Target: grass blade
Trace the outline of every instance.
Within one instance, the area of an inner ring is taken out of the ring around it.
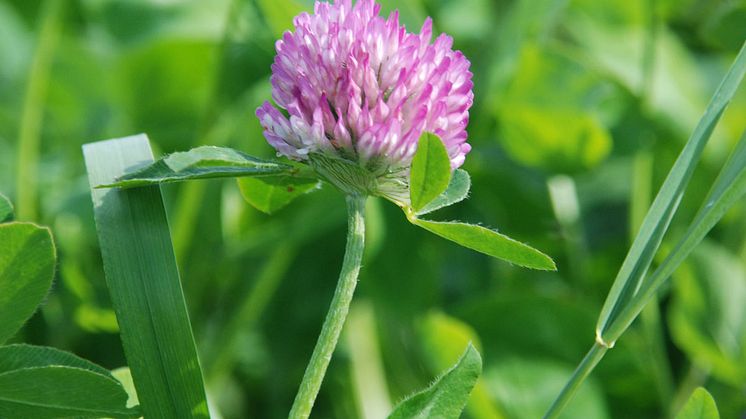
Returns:
[[[94,211],[108,286],[121,331],[121,338],[145,417],[154,418],[194,417],[201,418],[209,417],[200,367],[174,256],[167,219],[159,188],[155,186],[129,190],[113,189],[95,189],[96,185],[111,183],[131,167],[152,162],[153,158],[146,135],[130,137],[88,144],[83,147],[94,206]]]
[[[606,330],[637,292],[676,210],[703,150],[720,117],[735,93],[746,70],[746,44],[744,44],[733,65],[718,88],[708,107],[668,175],[645,218],[606,299],[597,324],[597,337],[606,345],[612,346],[614,341],[604,342]]]
[[[119,187],[126,188],[176,182],[195,179],[202,179],[228,177],[261,176],[284,174],[289,174],[294,170],[293,166],[273,161],[259,159],[229,148],[209,146],[201,146],[185,152],[177,152],[164,157],[153,163],[122,175],[99,187]]]

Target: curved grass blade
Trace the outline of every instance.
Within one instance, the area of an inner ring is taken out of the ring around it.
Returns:
[[[676,210],[703,150],[723,112],[734,95],[746,70],[746,43],[745,43],[731,68],[718,88],[708,107],[665,180],[643,222],[606,299],[597,324],[597,338],[607,346],[612,346],[614,341],[604,341],[606,331],[637,292]]]
[[[202,376],[173,251],[167,219],[159,188],[155,186],[129,190],[113,189],[95,189],[96,185],[110,183],[132,166],[152,162],[152,155],[146,135],[130,137],[88,144],[83,147],[92,193],[94,211],[106,276],[106,280],[120,327],[122,341],[144,416],[151,418],[171,418],[178,417],[205,418],[209,417]]]
[[[126,404],[128,396],[121,384],[113,378],[92,372],[90,370],[65,366],[47,366],[19,369],[0,374],[0,418],[22,418],[49,419],[62,417],[93,418],[107,417],[114,418],[135,418],[141,416],[140,410],[127,408]]]
[[[416,211],[416,215],[420,216],[454,204],[462,201],[468,197],[471,184],[471,180],[469,174],[465,170],[457,169],[453,173],[449,184],[445,191],[418,211]]]
[[[433,233],[470,249],[528,268],[543,270],[556,270],[556,265],[550,257],[539,251],[525,244],[487,228],[477,225],[455,222],[438,222],[409,217],[410,222]]]
[[[482,371],[482,360],[476,349],[470,343],[464,353],[455,366],[438,379],[428,388],[407,398],[398,405],[388,418],[393,419],[424,419],[431,418],[454,419],[459,418]]]
[[[0,344],[12,337],[33,314],[48,292],[54,277],[56,254],[50,230],[30,223],[13,222],[0,225],[0,243],[2,247],[0,254]]]
[[[295,169],[290,165],[274,161],[260,159],[229,148],[209,146],[201,146],[185,152],[177,152],[162,158],[155,162],[131,172],[121,175],[105,184],[96,186],[102,188],[117,187],[126,188],[184,181],[186,180],[231,177],[262,176],[292,173]]]
[[[14,209],[12,204],[9,199],[0,193],[0,223],[8,221],[12,219],[14,215]]]

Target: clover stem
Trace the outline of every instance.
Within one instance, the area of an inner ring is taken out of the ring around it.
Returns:
[[[364,213],[366,196],[353,194],[347,196],[348,220],[348,230],[347,243],[343,263],[338,282],[330,307],[322,327],[321,332],[304,375],[289,415],[289,419],[305,419],[309,417],[331,358],[340,336],[350,305],[357,282],[364,248]]]

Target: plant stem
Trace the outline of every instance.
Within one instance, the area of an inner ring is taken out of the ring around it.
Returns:
[[[340,336],[350,305],[357,282],[364,248],[364,213],[366,197],[362,195],[347,195],[348,219],[348,232],[346,249],[337,287],[319,337],[308,365],[289,415],[289,419],[305,419],[309,417],[331,358]]]
[[[41,9],[41,24],[35,51],[29,74],[28,84],[26,88],[19,130],[17,166],[16,194],[17,198],[16,212],[18,220],[28,220],[32,221],[37,219],[38,179],[38,164],[44,103],[49,82],[54,51],[60,34],[62,17],[64,6],[63,0],[46,0]]]
[[[576,369],[570,379],[564,387],[561,392],[544,415],[544,419],[550,419],[557,418],[564,408],[569,402],[593,369],[603,357],[609,348],[597,342],[591,348]]]

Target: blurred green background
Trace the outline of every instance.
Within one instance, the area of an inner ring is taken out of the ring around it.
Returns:
[[[464,416],[471,418],[536,418],[542,414],[593,341],[596,316],[645,209],[746,37],[746,0],[705,0],[385,0],[383,14],[398,8],[409,31],[417,31],[428,14],[472,61],[476,97],[468,132],[473,149],[464,166],[473,177],[472,197],[465,202],[434,214],[434,218],[479,221],[539,248],[557,260],[558,273],[529,271],[471,252],[409,225],[396,207],[375,199],[369,203],[368,247],[353,312],[314,411],[314,418],[383,418],[392,405],[452,364],[471,339],[484,355],[485,370]],[[19,218],[52,226],[59,252],[58,274],[52,294],[16,340],[68,349],[111,369],[125,364],[105,284],[80,146],[87,142],[145,132],[159,154],[206,144],[230,146],[260,156],[273,156],[253,112],[270,95],[269,74],[275,42],[299,11],[313,9],[309,0],[1,0],[0,17],[0,190],[16,201]],[[216,418],[285,418],[332,295],[345,244],[344,197],[329,187],[304,197],[272,217],[245,205],[233,181],[204,181],[163,187],[186,296]],[[660,418],[675,413],[696,386],[705,385],[713,394],[725,419],[746,415],[746,202],[736,206],[675,276],[670,286],[607,356],[566,412],[566,418]],[[662,249],[680,236],[746,124],[746,90],[742,87],[713,137]]]

